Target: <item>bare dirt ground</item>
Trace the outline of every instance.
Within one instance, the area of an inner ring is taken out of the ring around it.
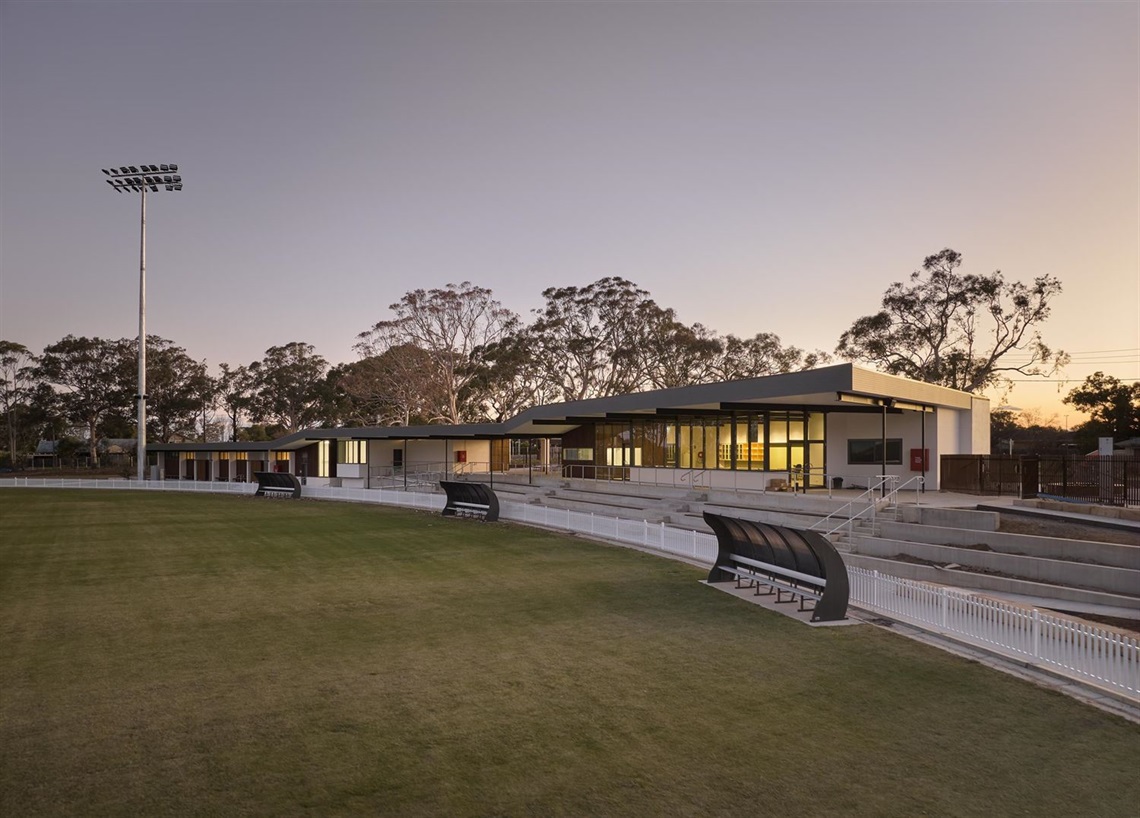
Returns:
[[[1118,529],[1068,522],[1032,518],[1009,514],[1001,514],[999,530],[1006,533],[1021,534],[1140,546],[1140,541],[1135,533]]]
[[[1140,547],[1136,533],[1121,530],[1078,523],[1032,518],[1004,513],[1000,518],[999,530],[1008,533],[1064,538],[1078,540],[1112,543]],[[1140,635],[1140,623],[1136,620],[1102,616],[1085,613],[1078,613],[1080,618],[1123,630]]]

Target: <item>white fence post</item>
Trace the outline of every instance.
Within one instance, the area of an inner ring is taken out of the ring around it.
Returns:
[[[1035,608],[1032,613],[1032,655],[1035,659],[1040,657],[1040,612]]]

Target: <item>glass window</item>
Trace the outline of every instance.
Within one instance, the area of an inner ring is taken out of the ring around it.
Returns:
[[[348,464],[361,464],[367,462],[367,441],[359,440],[341,440],[337,442],[337,462]]]
[[[330,451],[331,449],[330,440],[318,441],[317,457],[318,461],[317,466],[317,477],[329,477],[329,471]]]
[[[635,464],[640,456],[641,465],[659,467],[670,465],[667,461],[667,448],[669,440],[668,436],[670,427],[661,421],[652,421],[634,420],[633,425]]]
[[[700,449],[695,449],[693,445],[693,427],[691,422],[683,419],[679,422],[679,466],[686,469],[695,467],[694,453]],[[699,426],[697,432],[698,436],[700,432]]]
[[[698,466],[708,469],[716,469],[718,465],[718,434],[719,426],[713,418],[705,418],[701,420],[702,426],[700,457]]]
[[[855,465],[881,465],[883,461],[883,439],[849,439],[848,444],[848,464]],[[902,464],[902,439],[887,439],[886,444],[886,463],[895,465]]]
[[[768,470],[775,471],[783,471],[788,469],[788,450],[787,446],[772,446],[769,451],[769,455]]]

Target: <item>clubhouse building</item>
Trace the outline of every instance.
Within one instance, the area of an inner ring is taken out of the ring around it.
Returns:
[[[256,471],[289,471],[311,484],[363,488],[391,487],[413,475],[497,474],[522,469],[573,477],[659,483],[686,477],[690,484],[755,490],[865,485],[877,475],[924,476],[927,488],[938,489],[941,455],[989,454],[989,400],[968,393],[889,375],[848,363],[804,371],[744,380],[657,390],[535,407],[501,423],[303,430],[270,442],[154,443],[148,447],[150,475],[158,479],[248,481]]]

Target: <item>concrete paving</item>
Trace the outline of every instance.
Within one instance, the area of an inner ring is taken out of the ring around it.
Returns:
[[[778,602],[776,594],[757,594],[755,587],[740,586],[734,581],[710,583],[702,579],[701,583],[709,587],[726,593],[751,604],[758,605],[766,609],[786,616],[813,627],[832,627],[862,624],[861,620],[849,617],[847,620],[826,622],[811,622],[812,610],[800,610],[799,603],[790,601]]]

